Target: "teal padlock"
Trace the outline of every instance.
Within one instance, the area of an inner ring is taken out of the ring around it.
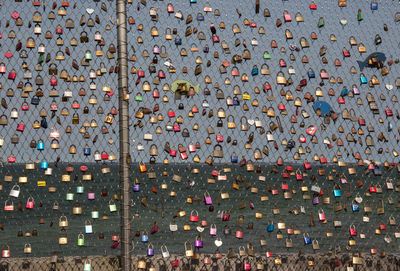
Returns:
[[[42,161],[41,164],[41,169],[47,169],[48,167],[48,162],[46,161]]]
[[[109,208],[110,212],[116,212],[117,211],[117,207],[113,200],[110,200],[109,204]]]
[[[92,55],[90,51],[88,49],[85,53],[85,59],[88,60],[92,60]]]
[[[68,191],[70,192],[67,192],[66,196],[66,200],[69,201],[73,201],[74,199],[74,193],[71,192],[73,191]]]
[[[91,271],[91,264],[90,260],[86,259],[88,260],[85,260],[84,265],[84,271]]]
[[[97,209],[93,209],[91,213],[92,220],[93,219],[98,219],[99,217],[99,211],[98,213]]]
[[[81,194],[85,193],[84,192],[84,186],[80,184],[76,187],[76,193]]]
[[[78,236],[78,243],[77,241],[78,246],[84,246],[84,236],[81,232]]]

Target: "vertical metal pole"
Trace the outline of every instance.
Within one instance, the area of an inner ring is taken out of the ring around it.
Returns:
[[[117,0],[117,31],[118,53],[118,61],[119,65],[118,82],[119,112],[119,126],[120,158],[119,162],[120,170],[120,180],[121,202],[120,212],[121,216],[121,263],[122,271],[127,271],[131,270],[130,247],[130,212],[129,175],[129,122],[129,100],[125,98],[128,93],[128,64],[127,43],[126,0]]]

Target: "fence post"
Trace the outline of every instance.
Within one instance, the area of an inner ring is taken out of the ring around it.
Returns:
[[[119,66],[118,81],[119,113],[119,129],[120,157],[119,161],[120,171],[121,211],[120,209],[121,221],[120,225],[121,227],[121,266],[123,271],[127,271],[131,269],[130,262],[131,262],[130,255],[130,212],[129,208],[130,204],[129,185],[129,148],[129,100],[125,98],[128,93],[128,70],[127,37],[126,8],[126,0],[117,0],[117,31],[118,53],[118,64]]]

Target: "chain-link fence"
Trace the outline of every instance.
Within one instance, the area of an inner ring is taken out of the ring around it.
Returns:
[[[253,257],[234,255],[203,255],[198,258],[189,258],[181,256],[172,256],[167,259],[160,257],[148,258],[136,257],[132,257],[132,266],[131,270],[147,270],[151,271],[156,270],[218,270],[220,271],[235,270],[322,270],[326,271],[333,270],[398,270],[400,261],[397,256],[389,255],[384,258],[377,257],[360,254],[340,254],[318,255],[295,255],[289,254],[265,256],[257,255]],[[119,258],[107,256],[82,258],[80,257],[53,257],[51,258],[17,259],[7,260],[2,260],[0,263],[1,270],[103,270],[120,270],[119,266],[120,262]]]
[[[270,1],[204,1],[127,1],[129,69],[130,100],[131,180],[131,224],[132,254],[147,255],[146,260],[166,253],[202,256],[197,269],[215,269],[213,261],[203,265],[205,255],[233,252],[244,255],[263,255],[271,251],[270,265],[280,269],[274,261],[281,255],[302,252],[317,255],[338,250],[348,253],[362,251],[365,264],[369,255],[382,255],[381,263],[391,260],[385,254],[398,253],[400,233],[397,211],[399,207],[398,123],[399,117],[397,91],[400,86],[398,57],[399,5],[393,1],[279,1],[279,5]],[[118,134],[116,9],[113,1],[10,1],[1,7],[0,13],[4,19],[0,25],[2,59],[0,65],[1,100],[0,135],[2,166],[0,170],[0,202],[5,202],[0,214],[2,257],[47,257],[56,252],[61,258],[68,256],[119,255],[119,211]],[[91,259],[100,271],[117,268],[120,261],[113,257]],[[245,258],[231,261],[230,270],[244,268]],[[70,262],[64,269],[83,268],[85,258],[79,263]],[[333,266],[327,257],[313,267]],[[308,257],[295,259],[309,268]],[[173,267],[169,257],[164,265],[167,270]],[[185,271],[186,260],[181,259],[178,266]],[[259,261],[249,257],[253,270]],[[33,271],[36,258],[28,258]],[[161,270],[163,260],[157,261],[155,268]],[[53,265],[46,259],[43,263],[48,269]],[[138,268],[139,260],[135,258],[132,265]],[[114,260],[106,266],[100,262]]]

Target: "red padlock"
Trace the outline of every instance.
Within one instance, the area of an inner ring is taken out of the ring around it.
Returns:
[[[171,147],[170,152],[170,156],[175,157],[176,157],[177,153],[177,150],[176,149],[172,149]]]
[[[282,172],[282,177],[285,178],[289,178],[290,176],[289,172]]]
[[[287,183],[285,182],[281,184],[281,189],[284,190],[288,190],[289,188]]]
[[[198,222],[199,220],[198,212],[196,210],[192,210],[190,217],[190,221],[193,222]]]
[[[28,111],[29,109],[29,104],[26,102],[25,102],[21,105],[21,109],[24,111]]]
[[[23,123],[19,123],[17,126],[17,131],[23,132],[25,127],[25,124]]]
[[[101,154],[101,158],[102,160],[106,160],[110,157],[109,156],[104,150]]]
[[[303,176],[301,172],[299,171],[300,170],[296,171],[296,180],[298,181],[302,181],[303,180]]]
[[[176,112],[172,111],[171,107],[168,111],[168,117],[171,118],[175,117],[175,113]]]
[[[216,135],[216,138],[217,142],[223,142],[223,135]]]
[[[353,236],[357,236],[357,232],[356,228],[354,224],[353,223],[350,227],[349,232],[350,230],[350,235]]]
[[[27,203],[26,204],[26,208],[29,209],[33,209],[34,205],[34,202],[32,198],[30,197],[29,196]]]
[[[16,157],[14,156],[9,156],[7,159],[8,163],[15,163],[16,161]]]
[[[184,160],[188,159],[188,156],[186,152],[181,152],[180,155],[181,159]]]
[[[173,126],[174,133],[175,132],[180,132],[181,131],[180,126],[176,121]]]

